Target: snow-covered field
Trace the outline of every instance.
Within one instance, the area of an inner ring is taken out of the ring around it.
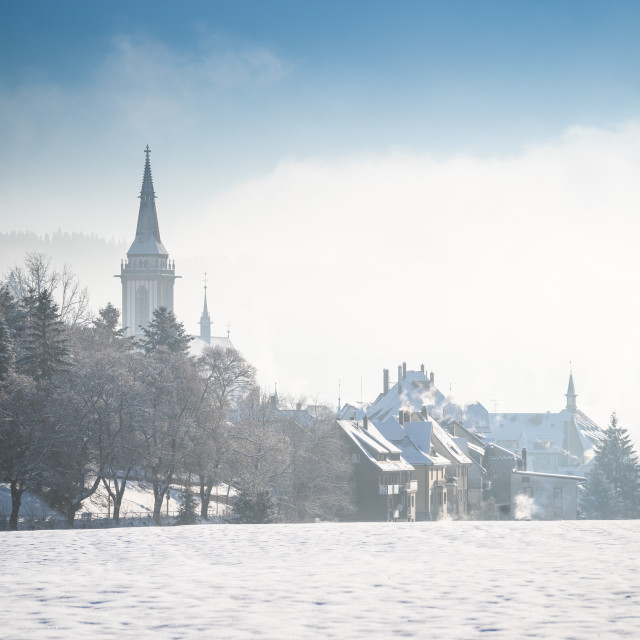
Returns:
[[[450,522],[398,524],[231,525],[97,530],[68,530],[0,533],[0,638],[11,638],[372,638],[405,637],[449,639],[496,638],[640,638],[640,521],[580,522]]]

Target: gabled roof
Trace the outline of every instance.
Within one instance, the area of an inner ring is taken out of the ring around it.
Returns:
[[[398,460],[393,460],[389,459],[392,454],[400,454],[401,450],[390,442],[386,440],[378,430],[369,422],[368,428],[364,429],[361,423],[354,421],[342,420],[338,420],[337,424],[345,433],[368,460],[382,471],[413,471],[415,468],[400,456]],[[381,456],[385,456],[383,460],[377,459]]]
[[[432,432],[432,441],[435,445],[437,451],[453,462],[456,462],[460,464],[471,464],[471,459],[465,455],[458,445],[454,441],[445,429],[435,421],[433,421]],[[438,444],[440,445],[440,449],[438,449]]]

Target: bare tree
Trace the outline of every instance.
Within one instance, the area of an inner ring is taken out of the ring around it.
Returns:
[[[56,442],[51,430],[46,428],[43,422],[46,418],[45,406],[47,401],[46,389],[36,384],[31,378],[17,374],[10,374],[0,387],[0,478],[10,484],[12,503],[10,519],[10,528],[17,531],[19,511],[23,492],[28,488],[33,488],[46,469],[44,458]]]
[[[146,378],[142,381],[146,389],[144,421],[140,428],[145,452],[144,469],[145,477],[152,486],[154,495],[154,523],[159,524],[163,500],[184,459],[187,439],[193,428],[195,417],[202,392],[202,381],[191,358],[181,353],[173,353],[164,348],[159,348],[146,356],[145,362]]]
[[[222,469],[231,450],[230,437],[230,413],[255,383],[255,370],[234,348],[207,347],[197,361],[198,370],[203,383],[202,392],[191,432],[188,463],[199,478],[201,506],[201,517],[207,518],[213,487],[220,483]]]
[[[58,306],[62,321],[70,325],[81,325],[89,323],[89,296],[87,288],[81,286],[77,277],[67,264],[60,270],[52,267],[50,258],[44,254],[36,252],[26,252],[24,266],[17,265],[11,268],[5,276],[6,283],[15,299],[22,300],[32,291],[36,296],[46,289],[51,292]]]

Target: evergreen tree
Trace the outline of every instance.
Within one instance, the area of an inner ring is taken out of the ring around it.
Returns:
[[[195,524],[197,521],[197,502],[192,489],[191,480],[190,475],[183,489],[182,496],[182,503],[179,510],[178,521],[181,524]]]
[[[177,321],[175,314],[164,307],[160,307],[153,312],[153,318],[150,323],[148,328],[142,328],[143,336],[139,338],[138,343],[147,354],[156,351],[159,347],[164,347],[173,353],[178,353],[187,354],[189,350],[189,344],[194,338],[186,334],[183,324]]]
[[[584,503],[591,516],[602,518],[634,518],[640,516],[640,464],[627,430],[619,425],[617,417],[614,411],[609,425],[604,434],[603,440],[595,449],[596,457],[588,476]]]
[[[50,290],[44,289],[36,295],[32,290],[23,302],[27,316],[26,326],[22,342],[22,353],[17,362],[22,371],[37,381],[50,380],[55,373],[68,367],[69,363],[69,351],[65,334],[65,327],[60,319],[57,305],[53,300]]]
[[[620,501],[617,494],[616,489],[599,466],[595,466],[589,473],[586,493],[582,500],[582,505],[587,514],[594,518],[603,519],[612,519],[620,517],[621,511]]]
[[[12,342],[10,338],[10,334],[9,329],[4,319],[2,312],[0,310],[0,381],[6,378],[10,370],[14,360],[14,352]]]
[[[234,523],[241,524],[264,524],[274,522],[277,516],[277,507],[271,491],[267,488],[260,488],[252,490],[243,487],[232,501],[233,513],[229,520]]]
[[[124,328],[118,330],[118,326],[120,315],[120,311],[109,302],[105,307],[99,310],[97,318],[93,322],[94,327],[98,330],[102,331],[114,337],[122,337],[124,333]]]
[[[0,380],[5,379],[15,361],[17,355],[19,334],[23,326],[23,315],[22,311],[11,294],[7,285],[0,286]]]

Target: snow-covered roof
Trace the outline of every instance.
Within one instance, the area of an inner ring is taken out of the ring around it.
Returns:
[[[214,347],[218,346],[224,349],[228,348],[235,349],[234,345],[229,337],[218,337],[212,336],[209,343],[197,336],[190,342],[190,353],[195,356],[199,356],[205,348],[209,346]]]
[[[402,451],[390,442],[369,422],[367,430],[363,428],[362,424],[354,421],[338,420],[337,423],[352,441],[369,460],[369,461],[383,471],[413,471],[415,468],[399,455]],[[390,459],[392,454],[397,455],[399,459],[395,460]],[[377,458],[384,456],[382,460]]]
[[[596,424],[580,411],[563,410],[556,413],[493,413],[489,414],[491,429],[491,435],[499,442],[511,441],[515,443],[508,448],[518,448],[527,447],[531,452],[540,451],[558,452],[562,450],[565,439],[565,426],[575,427],[584,450],[590,450],[602,438],[602,432]]]
[[[551,478],[567,480],[572,480],[578,482],[584,482],[587,480],[585,477],[576,475],[558,474],[539,472],[512,470],[512,474],[517,475],[527,476],[531,476],[543,478]]]
[[[398,415],[400,409],[412,412],[419,412],[425,405],[428,410],[440,407],[445,399],[444,395],[432,384],[426,374],[419,371],[407,371],[405,378],[400,381],[401,387],[400,393],[398,383],[392,386],[387,393],[380,395],[367,411],[367,415],[372,419],[379,421],[385,421],[389,416]]]
[[[379,422],[383,422],[393,415],[397,416],[400,410],[410,413],[420,413],[424,406],[430,415],[440,416],[449,415],[461,420],[464,424],[478,431],[484,432],[489,430],[488,411],[478,402],[470,404],[459,404],[452,398],[447,398],[439,391],[426,372],[421,371],[407,370],[403,378],[389,389],[386,393],[380,394],[373,404],[366,411],[368,417]]]
[[[434,420],[432,428],[432,442],[436,445],[436,450],[452,461],[462,464],[471,464],[471,459],[465,455],[458,445],[454,441],[447,431]],[[442,448],[438,450],[438,443],[439,443]]]

